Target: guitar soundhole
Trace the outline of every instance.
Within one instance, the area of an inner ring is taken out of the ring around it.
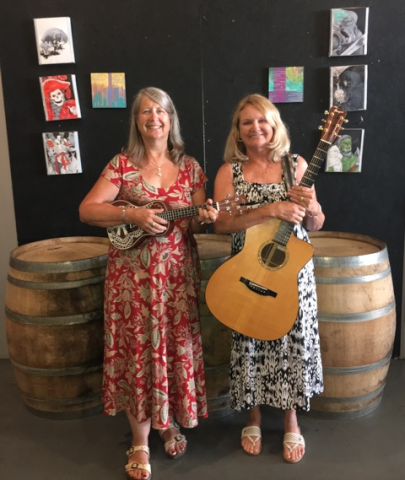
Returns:
[[[261,249],[259,255],[259,262],[266,268],[271,270],[275,270],[282,267],[285,263],[287,259],[287,253],[285,247],[273,242],[269,242],[264,245]]]

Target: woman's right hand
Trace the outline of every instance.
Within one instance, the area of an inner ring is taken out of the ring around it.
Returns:
[[[303,222],[306,214],[306,209],[301,205],[292,202],[286,201],[282,201],[267,205],[275,209],[274,213],[276,218],[285,221],[295,224],[299,224]]]

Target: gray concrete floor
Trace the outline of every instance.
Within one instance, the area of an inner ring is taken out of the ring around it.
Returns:
[[[263,453],[258,457],[247,456],[239,446],[239,437],[246,418],[245,413],[228,415],[202,421],[196,429],[187,431],[188,450],[185,456],[175,461],[166,459],[161,441],[155,431],[150,438],[153,480],[191,479],[195,480],[220,479],[226,480],[253,479],[292,480],[296,479],[327,480],[401,480],[405,479],[405,360],[392,360],[381,404],[375,411],[364,417],[349,420],[320,418],[315,414],[300,415],[300,424],[307,443],[307,454],[299,464],[287,465],[282,459],[282,417],[278,411],[265,409],[262,429],[263,437]],[[111,419],[100,414],[80,419],[70,420],[45,419],[32,414],[24,407],[9,360],[0,360],[0,480],[71,480],[124,480],[125,451],[129,446],[130,434],[124,414]]]

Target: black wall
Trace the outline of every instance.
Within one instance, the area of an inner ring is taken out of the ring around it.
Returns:
[[[104,231],[79,223],[78,205],[110,158],[121,149],[126,140],[129,109],[93,109],[91,105],[90,72],[126,72],[128,104],[139,88],[152,85],[168,91],[177,106],[188,153],[196,157],[204,167],[209,177],[208,192],[211,196],[215,173],[221,164],[224,142],[229,129],[232,111],[240,98],[253,91],[266,94],[268,66],[305,66],[304,103],[278,104],[284,120],[290,128],[293,150],[310,160],[320,137],[319,126],[329,103],[329,66],[368,64],[368,99],[366,112],[349,112],[350,128],[365,128],[365,137],[362,172],[358,174],[325,174],[322,170],[317,181],[317,192],[327,217],[324,230],[341,231],[368,235],[384,241],[388,247],[400,320],[404,234],[404,190],[405,170],[403,162],[405,60],[403,56],[405,5],[401,0],[370,1],[292,0],[107,0],[74,2],[70,0],[2,0],[0,20],[0,62],[3,80],[18,238],[19,244],[50,238],[81,235],[105,236]],[[330,8],[370,6],[368,52],[367,56],[328,58]],[[33,18],[70,16],[72,24],[76,64],[38,66],[34,34]],[[45,122],[38,76],[75,73],[83,118],[61,122]],[[60,130],[78,130],[83,172],[77,175],[46,176],[41,133]],[[397,331],[396,352],[400,337]]]

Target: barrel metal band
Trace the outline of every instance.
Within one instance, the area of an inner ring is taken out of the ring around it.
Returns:
[[[34,282],[17,279],[8,275],[8,282],[13,285],[20,287],[25,288],[32,290],[62,290],[67,289],[78,288],[83,286],[96,284],[104,282],[104,275],[81,280],[62,282]]]
[[[91,373],[102,370],[103,363],[91,364],[84,365],[76,367],[56,368],[51,369],[31,367],[26,366],[19,363],[12,359],[10,359],[13,366],[22,372],[30,375],[35,374],[46,377],[55,376],[66,376]]]
[[[379,309],[372,310],[367,312],[353,313],[342,314],[334,313],[326,313],[318,312],[318,318],[320,322],[331,323],[360,322],[373,320],[384,316],[390,313],[395,309],[396,305],[395,299],[389,304]]]
[[[76,315],[58,316],[39,316],[25,315],[11,311],[7,306],[5,309],[6,316],[11,320],[19,324],[32,325],[38,325],[61,326],[65,326],[88,323],[94,320],[103,320],[103,309]]]
[[[22,272],[39,273],[57,273],[74,272],[86,270],[90,270],[96,268],[103,267],[106,265],[107,257],[107,253],[93,258],[88,259],[74,260],[62,262],[34,262],[21,260],[11,257],[9,263],[11,268]]]
[[[386,248],[376,253],[363,255],[346,257],[320,257],[314,256],[313,260],[316,267],[323,268],[344,268],[351,267],[368,266],[382,262],[388,260],[388,253]]]
[[[363,402],[378,396],[382,393],[385,387],[386,383],[385,380],[382,385],[375,389],[375,390],[364,395],[345,397],[325,397],[321,396],[317,397],[317,401],[321,403],[338,403],[340,404],[356,402]]]
[[[323,367],[324,374],[331,375],[346,375],[359,374],[372,371],[385,366],[390,363],[392,356],[392,351],[386,357],[379,361],[374,363],[362,366],[342,367]]]
[[[94,393],[83,396],[71,398],[61,399],[42,399],[26,394],[28,393],[23,393],[23,398],[29,401],[37,403],[42,403],[49,406],[51,405],[54,406],[75,405],[79,404],[88,403],[87,402],[101,399],[101,393]]]
[[[326,277],[316,276],[316,283],[323,284],[333,284],[337,285],[344,284],[349,284],[366,283],[371,282],[385,278],[391,274],[391,269],[390,267],[385,270],[376,274],[366,275],[362,276],[344,277]]]

